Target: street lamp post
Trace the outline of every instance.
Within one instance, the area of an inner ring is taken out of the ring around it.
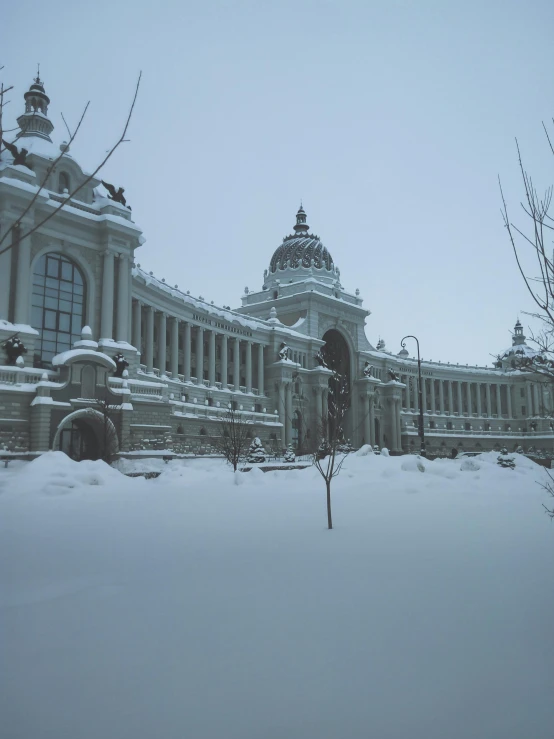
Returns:
[[[421,450],[420,452],[422,457],[426,457],[426,449],[424,433],[424,413],[422,397],[422,387],[421,364],[419,344],[418,338],[412,335],[407,335],[402,339],[401,344],[402,348],[405,349],[405,339],[410,338],[415,339],[417,346],[418,376],[419,385],[418,392],[419,414],[419,433],[421,444]]]

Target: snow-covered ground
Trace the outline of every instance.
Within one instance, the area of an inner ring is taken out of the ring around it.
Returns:
[[[435,461],[419,471],[416,457],[350,456],[332,492],[335,529],[327,532],[324,485],[314,469],[264,473],[258,469],[235,475],[218,459],[157,463],[163,473],[156,479],[129,478],[99,462],[76,464],[60,453],[50,453],[31,463],[15,462],[0,471],[0,671],[0,736],[11,739],[377,739],[551,739],[554,735],[554,527],[540,504],[553,502],[536,483],[547,473],[518,454],[516,470],[500,469],[493,453],[475,459],[480,469],[461,469],[460,461]]]

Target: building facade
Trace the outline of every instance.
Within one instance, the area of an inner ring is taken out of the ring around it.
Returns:
[[[343,287],[338,267],[318,236],[311,234],[303,207],[298,210],[292,234],[285,237],[270,259],[260,290],[244,293],[238,308],[213,305],[143,271],[135,260],[144,240],[120,191],[109,191],[80,167],[66,143],[54,144],[45,87],[38,77],[27,92],[15,149],[2,151],[0,169],[0,450],[32,455],[50,449],[61,449],[78,458],[98,456],[107,425],[114,453],[169,451],[180,453],[209,451],[230,406],[236,409],[264,444],[277,450],[289,445],[306,452],[318,442],[327,412],[331,371],[320,358],[331,345],[348,382],[350,401],[346,433],[355,448],[364,443],[388,447],[391,453],[418,451],[418,363],[404,350],[390,353],[382,341],[373,346],[364,333],[368,312],[357,289],[354,294]],[[551,389],[537,375],[512,369],[512,357],[532,353],[517,322],[512,345],[491,368],[422,362],[422,397],[427,448],[433,454],[522,446],[550,453],[554,447]]]

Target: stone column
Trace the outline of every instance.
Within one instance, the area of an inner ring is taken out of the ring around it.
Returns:
[[[453,384],[451,380],[449,380],[448,383],[448,403],[449,411],[450,415],[452,415],[454,410],[453,403]]]
[[[109,339],[113,339],[113,312],[114,290],[114,254],[107,250],[104,252],[103,263],[102,298],[101,311],[101,321],[100,338]]]
[[[29,324],[29,294],[31,279],[30,267],[31,257],[31,236],[17,240],[17,258],[16,287],[14,313],[15,323]],[[23,225],[19,229],[19,234],[29,230],[29,226]]]
[[[534,403],[533,416],[541,416],[540,409],[538,387],[537,383],[533,383],[532,387],[533,389],[533,399]]]
[[[133,302],[132,338],[133,345],[140,353],[142,344],[141,338],[142,334],[142,304],[137,300]]]
[[[462,383],[458,379],[457,384],[457,400],[458,410],[459,416],[462,416],[463,412],[462,391]]]
[[[513,419],[512,410],[511,385],[507,384],[506,387],[507,409],[508,418]]]
[[[224,333],[221,337],[221,366],[222,388],[227,390],[228,378],[228,337]]]
[[[264,345],[259,343],[258,348],[258,391],[260,396],[264,396]]]
[[[500,392],[500,386],[497,382],[496,387],[496,394],[497,412],[498,418],[501,418],[502,416],[501,395]]]
[[[128,310],[128,288],[129,284],[128,277],[129,270],[128,257],[124,255],[120,255],[118,266],[117,310],[116,341],[128,342],[128,325],[129,321]]]
[[[392,398],[390,399],[391,417],[391,430],[392,434],[391,445],[391,450],[396,451],[398,446],[397,437],[397,433],[396,408],[396,399]]]
[[[215,360],[216,350],[216,333],[213,329],[209,333],[209,344],[208,367],[208,383],[211,388],[215,385],[215,368],[216,364]]]
[[[328,397],[329,391],[328,387],[322,389],[322,396],[321,398],[322,402],[321,413],[322,421],[327,427],[328,417]]]
[[[427,411],[427,401],[426,382],[426,378],[422,378],[422,398],[423,412],[426,413]]]
[[[240,388],[240,340],[237,336],[234,340],[233,349],[233,378],[234,388],[235,392],[238,392]]]
[[[375,428],[374,405],[374,395],[371,395],[369,399],[369,413],[370,435],[370,439],[369,443],[373,446],[377,443],[375,437]]]
[[[396,412],[397,434],[397,450],[402,452],[401,429],[401,418],[400,411],[401,401],[397,400],[395,405],[396,407]]]
[[[492,412],[491,400],[490,387],[490,383],[486,383],[485,387],[486,403],[486,409],[487,415],[490,419],[491,418]]]
[[[439,410],[441,415],[444,415],[445,411],[444,396],[444,391],[443,380],[439,380]]]
[[[166,340],[166,314],[161,311],[158,315],[158,347],[157,358],[158,368],[160,372],[160,376],[164,375],[166,371],[166,357],[167,353]]]
[[[419,410],[419,405],[418,382],[418,378],[414,376],[412,385],[413,401],[412,406],[414,410]],[[374,427],[372,430],[372,435],[374,435]]]
[[[285,394],[285,387],[284,383],[280,381],[278,385],[278,411],[279,419],[282,425],[281,432],[281,441],[283,446],[287,445],[286,444],[286,417]]]
[[[466,382],[466,395],[468,411],[468,416],[471,417],[473,411],[472,406],[471,383],[470,382]]]
[[[481,383],[476,383],[476,399],[477,411],[478,417],[482,417],[481,395]]]
[[[171,333],[170,356],[170,369],[173,379],[178,379],[178,367],[179,345],[179,320],[175,317],[171,317]]]
[[[185,382],[190,382],[191,376],[191,324],[187,322],[184,325],[184,335],[183,339],[184,359],[184,378]]]
[[[196,330],[196,368],[197,384],[203,384],[204,366],[204,327],[198,326]]]
[[[364,398],[364,440],[365,444],[371,444],[371,438],[370,415],[370,396],[366,395]]]
[[[436,414],[435,390],[435,380],[431,378],[430,383],[431,405],[431,410],[432,416]]]
[[[319,385],[313,388],[315,396],[315,419],[316,427],[313,431],[319,436],[321,431],[322,421],[321,413],[322,409],[322,389]],[[318,439],[318,445],[320,440],[322,439]]]
[[[145,343],[146,365],[146,370],[149,374],[153,372],[154,341],[154,310],[153,306],[147,306],[146,311],[146,332]]]
[[[292,443],[292,416],[293,412],[292,397],[292,383],[286,383],[286,444],[287,446]]]
[[[246,393],[252,393],[252,342],[247,341],[245,342],[246,356],[245,368],[246,376]]]

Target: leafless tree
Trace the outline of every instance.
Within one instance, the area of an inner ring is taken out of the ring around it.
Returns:
[[[515,369],[532,371],[550,381],[554,380],[554,221],[552,213],[552,200],[554,189],[551,185],[540,195],[531,176],[525,168],[519,144],[516,138],[518,162],[523,188],[523,197],[520,203],[523,222],[519,225],[512,220],[500,180],[499,182],[502,204],[501,212],[518,268],[527,289],[537,309],[529,315],[539,321],[540,328],[530,339],[538,353],[533,357],[515,354],[511,360]],[[550,154],[554,155],[553,135],[549,133],[547,126],[543,122],[543,127]],[[534,274],[524,266],[529,258],[535,264]]]
[[[138,95],[142,73],[140,71],[134,94],[124,127],[120,136],[113,146],[109,149],[104,157],[89,175],[69,193],[62,200],[57,207],[37,222],[25,232],[21,232],[21,225],[25,216],[33,206],[46,184],[50,175],[54,170],[64,155],[64,150],[50,163],[41,181],[37,183],[37,188],[33,196],[25,208],[19,215],[15,222],[9,226],[0,238],[0,255],[12,248],[13,244],[26,238],[39,229],[47,222],[54,217],[97,175],[121,144],[129,141],[126,137]],[[68,146],[72,144],[76,137],[82,124],[90,103],[90,100],[86,105],[75,129],[72,133],[68,130],[70,134]],[[0,84],[0,128],[2,128],[2,110],[5,105],[4,94],[13,87],[5,88]],[[2,136],[0,136],[0,154],[2,150]]]
[[[236,471],[238,466],[245,456],[250,446],[251,440],[250,435],[251,425],[246,423],[243,419],[241,412],[231,407],[223,417],[219,424],[219,435],[211,437],[211,442],[214,448],[233,466],[233,470]]]
[[[327,515],[328,529],[332,529],[331,492],[332,479],[339,475],[348,453],[348,447],[345,443],[344,435],[345,419],[350,403],[347,378],[335,371],[329,381],[328,417],[322,419],[319,425],[318,432],[321,442],[318,448],[312,455],[313,463],[324,480],[326,487]]]

